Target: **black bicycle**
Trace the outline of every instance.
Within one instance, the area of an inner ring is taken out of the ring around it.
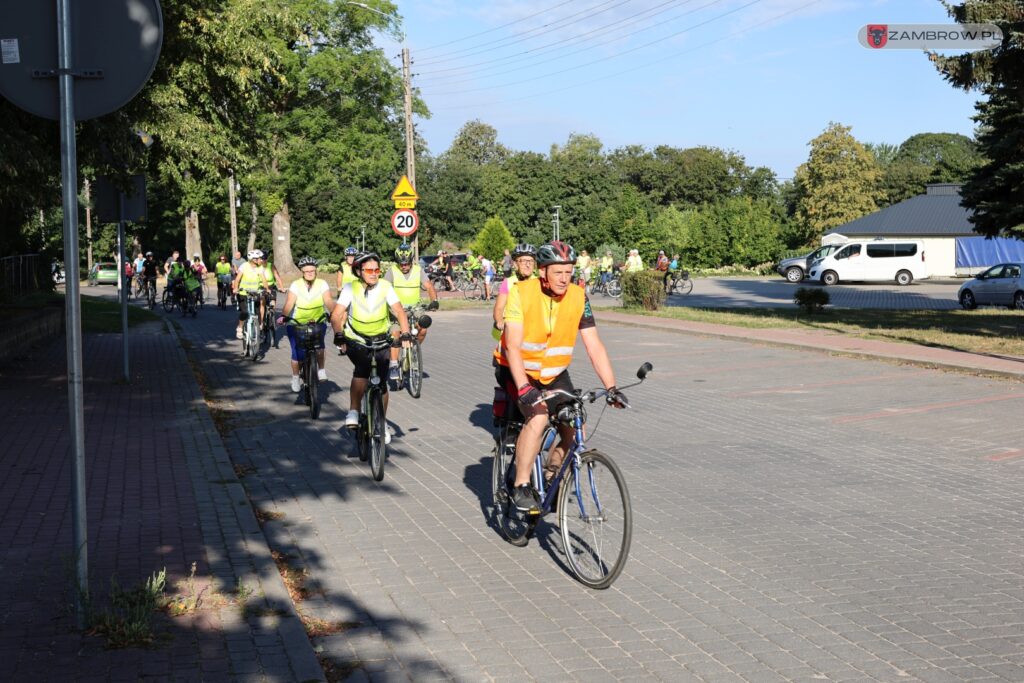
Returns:
[[[399,386],[403,384],[411,397],[419,399],[421,395],[423,375],[423,363],[422,348],[417,337],[419,329],[419,321],[425,310],[422,306],[410,306],[405,308],[412,339],[408,348],[403,345],[400,350],[399,363],[400,377]]]
[[[222,310],[226,310],[228,298],[230,292],[232,279],[230,274],[217,276],[218,301],[218,305]]]
[[[293,327],[297,345],[303,349],[304,356],[300,366],[300,377],[303,384],[301,391],[303,395],[304,401],[309,408],[311,419],[316,420],[320,414],[321,404],[319,393],[319,366],[317,361],[318,355],[324,348],[320,345],[325,329],[326,315],[322,315],[317,320],[305,323],[299,323],[289,316],[282,316],[282,318],[298,323]]]
[[[276,290],[265,290],[263,294],[265,305],[260,327],[261,336],[260,343],[260,347],[268,351],[271,345],[277,346],[277,335],[274,308],[276,301]]]
[[[362,397],[357,435],[359,457],[362,462],[369,460],[372,475],[375,481],[382,481],[384,474],[384,466],[386,458],[386,421],[383,400],[384,393],[378,373],[377,355],[380,351],[391,348],[391,336],[384,336],[364,343],[349,340],[345,343],[361,345],[370,351],[371,365],[368,385]]]
[[[670,271],[666,283],[666,292],[672,295],[672,293],[685,295],[691,293],[693,286],[693,282],[688,271],[684,270]]]
[[[543,435],[541,450],[536,454],[531,474],[533,484],[541,496],[540,513],[532,515],[517,509],[511,494],[515,473],[515,444],[522,426],[521,418],[501,421],[497,435],[492,470],[492,495],[497,524],[506,540],[517,546],[525,546],[533,535],[540,518],[556,510],[564,552],[569,568],[581,583],[595,589],[607,589],[620,574],[625,564],[631,543],[632,525],[631,503],[623,474],[611,457],[596,450],[585,450],[586,405],[608,396],[607,389],[585,391],[548,390],[542,393],[542,401],[561,396],[568,399],[549,420],[549,425]],[[544,459],[557,438],[559,424],[573,427],[574,439],[561,463],[555,468],[545,467]],[[641,383],[653,368],[650,363],[644,363],[636,374],[640,381],[622,388],[629,388]]]

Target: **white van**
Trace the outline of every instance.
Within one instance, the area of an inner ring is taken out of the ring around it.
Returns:
[[[843,281],[879,282],[894,281],[900,285],[908,285],[916,279],[926,279],[928,275],[923,242],[918,240],[877,240],[853,240],[819,261],[812,264],[809,276],[810,280],[818,280],[825,285],[833,285]]]

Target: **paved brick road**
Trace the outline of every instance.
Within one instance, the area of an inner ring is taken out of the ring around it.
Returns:
[[[225,445],[234,462],[257,468],[244,481],[258,507],[284,515],[264,527],[271,545],[311,572],[314,594],[299,610],[349,625],[349,630],[316,641],[334,660],[353,669],[352,680],[491,680],[922,681],[1024,681],[1024,420],[1024,388],[1019,384],[868,361],[608,325],[601,328],[623,381],[645,359],[657,367],[648,384],[629,393],[636,410],[606,415],[592,443],[615,456],[627,474],[635,511],[634,543],[626,571],[610,590],[596,593],[578,585],[565,572],[555,528],[547,524],[525,550],[511,547],[488,525],[491,373],[485,311],[440,312],[424,352],[429,373],[420,402],[398,394],[390,412],[397,429],[384,482],[374,483],[339,424],[348,400],[349,362],[331,357],[329,403],[315,424],[287,388],[286,343],[260,364],[239,361],[231,314],[208,310],[183,326],[219,407],[228,411],[233,429]],[[582,355],[573,371],[579,386],[595,383]]]

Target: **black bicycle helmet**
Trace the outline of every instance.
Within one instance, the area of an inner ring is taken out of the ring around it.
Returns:
[[[575,264],[577,258],[575,250],[569,245],[561,241],[556,240],[549,243],[542,245],[538,252],[537,259],[538,266],[545,266],[555,264]]]
[[[379,263],[381,260],[379,256],[374,252],[364,252],[357,255],[352,265],[354,271],[361,272],[363,265],[369,261],[376,261]]]
[[[404,243],[397,247],[394,253],[397,263],[402,265],[412,263],[413,259],[413,251],[411,245]]]
[[[529,256],[536,257],[537,251],[533,245],[526,243],[520,243],[516,245],[511,254],[513,259],[522,256]]]
[[[307,266],[318,266],[318,262],[317,259],[311,256],[304,256],[299,260],[298,265],[300,269]]]

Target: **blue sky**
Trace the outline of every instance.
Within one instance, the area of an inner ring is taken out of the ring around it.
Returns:
[[[937,0],[522,0],[398,0],[413,63],[413,80],[433,115],[416,121],[433,154],[443,153],[463,123],[476,118],[496,127],[501,142],[514,149],[546,152],[574,132],[596,134],[609,150],[626,144],[723,147],[741,153],[751,165],[766,165],[786,179],[808,155],[807,143],[833,120],[849,126],[860,141],[898,144],[915,132],[948,132],[972,135],[975,94],[954,90],[939,77],[923,53],[902,50],[872,51],[858,45],[857,30],[866,23],[951,23]],[[396,41],[380,36],[389,55],[398,51]]]

